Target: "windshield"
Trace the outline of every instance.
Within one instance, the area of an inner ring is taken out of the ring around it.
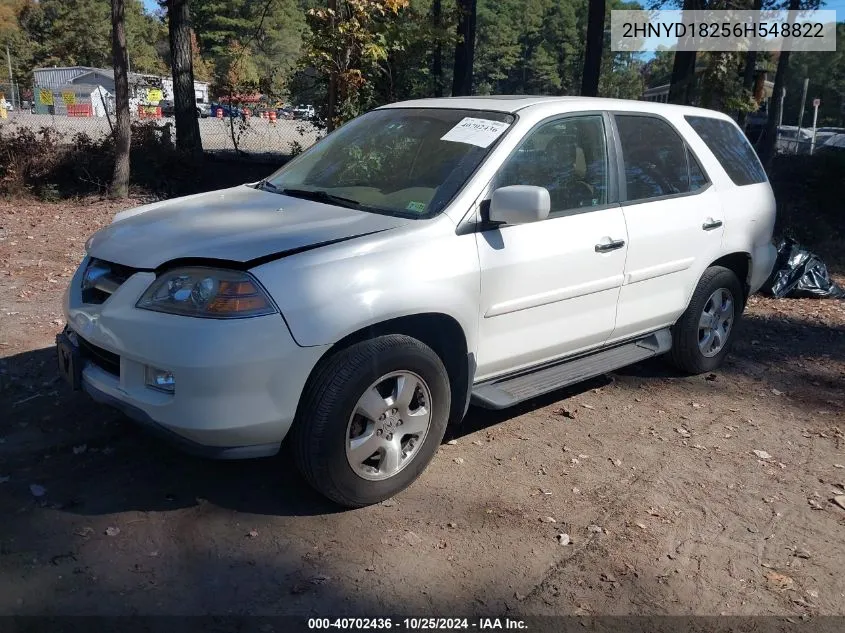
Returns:
[[[258,185],[265,190],[371,211],[416,218],[431,217],[441,212],[473,173],[515,119],[512,115],[497,112],[449,109],[384,109],[370,112],[349,122]]]

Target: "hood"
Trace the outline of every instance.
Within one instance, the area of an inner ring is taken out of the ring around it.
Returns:
[[[186,258],[217,259],[244,263],[276,255],[283,256],[286,252],[390,229],[414,221],[406,219],[334,206],[255,189],[249,186],[242,186],[160,202],[118,213],[112,224],[95,233],[87,244],[88,253],[93,257],[135,268],[154,269],[169,261]]]

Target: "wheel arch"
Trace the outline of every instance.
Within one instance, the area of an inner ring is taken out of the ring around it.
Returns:
[[[441,358],[449,377],[452,401],[449,424],[457,423],[464,417],[469,404],[470,390],[475,371],[475,357],[468,351],[466,334],[458,321],[453,317],[444,313],[434,312],[426,312],[391,318],[368,325],[346,335],[328,348],[312,370],[306,382],[305,391],[324,363],[338,352],[362,341],[389,334],[399,334],[412,337],[429,346]]]
[[[724,255],[709,264],[707,268],[718,266],[724,267],[735,273],[742,286],[744,294],[743,298],[743,304],[746,302],[750,294],[750,277],[752,269],[751,255],[746,252],[739,251]]]

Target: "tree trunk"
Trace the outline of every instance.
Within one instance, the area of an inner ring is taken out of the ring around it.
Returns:
[[[431,13],[433,26],[436,33],[436,38],[432,58],[432,73],[434,85],[433,89],[435,97],[443,97],[443,91],[442,47],[441,35],[442,25],[442,0],[433,0]]]
[[[332,68],[329,73],[329,77],[327,91],[327,117],[326,126],[329,133],[334,131],[337,106],[338,80],[337,70]],[[337,0],[328,0],[328,8],[333,12],[330,20],[333,31],[335,25],[337,10]]]
[[[755,85],[757,53],[756,49],[746,52],[745,59],[745,64],[743,76],[743,89],[753,93]],[[738,114],[737,120],[740,127],[744,129],[747,117],[747,113],[743,111]],[[762,6],[762,0],[753,0],[751,10],[760,11]]]
[[[691,104],[695,82],[696,51],[675,51],[668,98],[669,103],[680,104]],[[700,10],[702,3],[698,0],[684,0],[682,11]]]
[[[452,96],[469,96],[472,92],[473,67],[475,42],[477,0],[458,0],[458,8],[460,13],[457,28],[458,41],[455,48],[454,71],[453,79]]]
[[[778,132],[778,124],[781,114],[781,94],[787,83],[788,77],[790,51],[781,51],[779,58],[770,105],[767,114],[768,115],[762,142],[759,154],[761,161],[766,169],[770,167],[776,151]],[[790,0],[789,7],[790,14],[789,19],[790,24],[795,21],[793,13],[799,9],[800,0]]]
[[[110,196],[114,198],[128,198],[128,188],[130,173],[130,159],[131,131],[129,105],[128,66],[128,60],[125,25],[125,0],[111,0],[112,36],[112,53],[115,85],[116,125],[114,130],[115,150],[115,163],[110,192]]]
[[[169,37],[172,68],[176,133],[176,147],[199,156],[203,152],[196,109],[192,56],[189,0],[167,0],[168,12]]]
[[[605,12],[605,0],[589,0],[585,55],[581,89],[581,96],[598,96],[604,34]]]

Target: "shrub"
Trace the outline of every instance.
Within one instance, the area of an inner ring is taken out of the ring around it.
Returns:
[[[70,139],[60,135],[54,128],[46,127],[38,129],[0,127],[0,195],[36,195],[46,200],[106,193],[111,179],[114,163],[114,144],[111,135],[98,140],[80,132]],[[174,131],[171,124],[159,125],[154,122],[133,122],[132,128],[130,188],[137,194],[145,196],[170,197],[214,189],[259,179],[267,175],[275,166],[247,161],[221,164],[207,157],[196,157],[177,150],[173,145]]]
[[[818,250],[824,257],[841,264],[845,261],[841,246],[845,239],[845,198],[842,194],[842,187],[845,182],[845,152],[822,152],[812,156],[802,155],[780,155],[775,158],[769,175],[777,203],[776,235],[791,237]]]

